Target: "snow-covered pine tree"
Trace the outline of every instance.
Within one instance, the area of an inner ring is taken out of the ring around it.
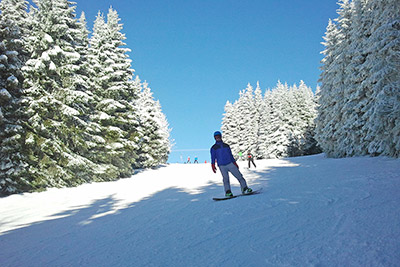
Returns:
[[[331,26],[326,35],[325,40],[330,40],[325,43],[324,57],[321,78],[322,85],[319,100],[319,115],[317,121],[317,138],[321,146],[328,156],[338,157],[370,154],[371,155],[381,155],[399,156],[399,104],[399,77],[398,73],[399,65],[398,55],[399,47],[399,1],[375,1],[355,0],[351,2],[343,0],[340,4],[336,27]]]
[[[239,98],[233,105],[228,101],[225,107],[225,112],[222,123],[222,129],[224,133],[224,140],[229,143],[234,154],[251,152],[258,158],[271,158],[302,155],[316,153],[320,152],[316,144],[314,137],[314,120],[316,116],[316,103],[311,88],[307,87],[302,80],[299,87],[295,85],[290,88],[278,81],[277,87],[272,90],[268,90],[262,99],[261,90],[258,83],[255,92],[249,83],[246,90],[240,92]]]
[[[321,52],[324,56],[321,62],[322,64],[321,68],[322,72],[320,78],[321,85],[317,94],[317,117],[315,121],[316,125],[315,133],[315,137],[322,149],[327,155],[332,156],[337,146],[337,137],[335,134],[336,123],[334,119],[338,116],[340,116],[339,111],[339,100],[337,95],[339,91],[336,84],[337,82],[337,76],[341,76],[341,71],[338,67],[337,61],[340,57],[338,55],[338,45],[342,40],[342,36],[335,23],[329,20],[323,43],[322,43],[325,47],[324,51]]]
[[[347,62],[344,74],[344,96],[345,102],[342,111],[342,116],[343,126],[342,130],[345,134],[345,146],[341,147],[343,154],[347,156],[360,155],[365,154],[366,150],[362,148],[364,143],[363,139],[366,134],[363,130],[366,122],[363,115],[370,105],[370,100],[368,96],[370,88],[371,87],[362,82],[369,76],[369,70],[363,66],[368,55],[365,48],[370,35],[371,21],[371,15],[369,10],[365,9],[365,0],[353,0],[350,6],[350,20],[349,27],[346,31],[348,34],[348,39],[346,41],[347,48],[345,52],[347,56]]]
[[[367,146],[367,153],[374,155],[385,155],[395,157],[400,157],[400,55],[400,2],[397,0],[385,0],[383,1],[369,1],[366,5],[366,10],[371,10],[373,22],[371,27],[372,32],[366,53],[369,54],[365,64],[371,73],[366,82],[371,88],[369,97],[372,99],[373,107],[369,109],[365,114],[367,120],[368,130],[366,136]]]
[[[171,129],[169,128],[169,124],[166,115],[162,112],[162,107],[159,100],[158,99],[155,103],[156,111],[156,120],[159,125],[158,136],[159,134],[160,140],[160,146],[156,154],[158,159],[159,159],[159,163],[163,164],[167,162],[169,155],[171,152],[172,144],[173,140],[170,139],[170,135]]]
[[[244,128],[243,124],[244,116],[242,113],[242,107],[244,90],[240,90],[242,91],[239,91],[239,97],[233,104],[232,109],[232,113],[234,120],[233,120],[236,124],[235,129],[232,133],[232,135],[228,137],[227,134],[223,133],[223,137],[226,142],[227,142],[231,140],[229,144],[231,148],[233,155],[236,157],[240,154],[244,153],[241,147],[243,143],[243,138]]]
[[[239,91],[239,100],[237,100],[232,104],[228,101],[225,107],[225,112],[223,116],[222,124],[221,128],[223,136],[223,140],[230,145],[232,152],[235,158],[239,158],[239,153],[244,153],[240,148],[240,144],[242,141],[242,124],[241,126],[242,116],[240,107],[241,103],[240,98],[241,100],[244,91]]]
[[[247,152],[255,153],[257,148],[258,138],[257,136],[258,132],[258,126],[257,109],[255,105],[254,94],[254,90],[252,86],[248,84],[240,100],[239,101],[240,104],[239,109],[241,121],[240,125],[241,125],[240,133],[241,131],[239,147],[240,151],[247,155]]]
[[[333,123],[336,128],[335,135],[337,146],[332,156],[337,157],[345,156],[347,154],[353,154],[353,147],[351,141],[352,140],[350,131],[351,125],[347,123],[346,109],[349,109],[353,107],[354,103],[349,102],[347,98],[348,94],[353,90],[347,86],[349,81],[346,75],[346,70],[351,63],[351,53],[350,48],[352,40],[351,38],[352,20],[354,16],[354,3],[347,0],[341,0],[339,3],[340,7],[338,11],[339,16],[336,20],[341,36],[341,42],[337,44],[337,57],[336,66],[339,70],[337,77],[336,75],[335,87],[337,88],[335,97],[338,104],[338,110],[336,114],[333,118]]]
[[[273,121],[272,96],[272,92],[269,88],[265,93],[263,99],[263,103],[262,108],[260,112],[259,137],[259,151],[261,158],[267,159],[272,157],[269,152],[269,149],[272,145],[272,141],[270,137],[272,134],[272,128],[273,126],[271,122]]]
[[[81,57],[81,67],[79,71],[81,75],[77,76],[85,79],[80,82],[90,89],[85,92],[91,97],[88,100],[90,110],[86,115],[86,131],[84,136],[88,149],[85,154],[86,157],[98,166],[94,169],[94,174],[93,181],[111,181],[117,179],[119,175],[118,167],[111,164],[109,160],[104,160],[107,156],[102,128],[98,121],[91,119],[93,114],[97,114],[96,107],[100,101],[98,96],[94,92],[95,84],[92,78],[95,74],[93,70],[89,45],[90,42],[85,13],[83,11],[78,21],[77,38],[76,49],[79,53]]]
[[[267,137],[270,143],[269,148],[268,155],[278,157],[289,157],[312,154],[320,152],[315,141],[314,136],[315,126],[314,122],[316,115],[316,106],[313,91],[301,80],[299,87],[295,84],[289,87],[278,82],[277,87],[271,91],[271,102],[272,112],[270,117],[272,127],[269,131],[271,137]]]
[[[79,76],[82,65],[80,54],[76,50],[80,40],[78,36],[79,26],[75,17],[75,7],[68,0],[41,0],[34,2],[38,8],[32,7],[32,28],[28,43],[31,56],[23,68],[25,80],[24,103],[26,110],[26,114],[30,117],[26,125],[27,131],[25,143],[30,162],[27,176],[25,178],[34,189],[42,188],[50,186],[70,186],[93,180],[93,171],[98,167],[84,156],[89,149],[84,138],[87,124],[85,121],[89,108],[88,102],[91,97],[85,86],[85,77]]]
[[[90,70],[90,63],[88,58],[89,50],[89,31],[87,27],[86,17],[84,12],[82,12],[80,17],[77,22],[76,28],[72,29],[76,36],[75,49],[78,54],[79,52],[80,58],[79,63],[79,67],[76,71],[79,75],[73,80],[77,83],[82,84],[79,86],[86,88],[90,88],[84,91],[91,96],[88,103],[95,102],[91,88],[93,88],[93,84],[88,77],[91,75]]]
[[[131,69],[131,61],[128,55],[130,49],[122,47],[126,44],[123,42],[126,38],[122,31],[122,24],[119,23],[120,19],[116,11],[110,8],[107,17],[107,22],[104,21],[103,15],[99,13],[95,20],[92,37],[90,40],[90,50],[89,60],[92,67],[91,73],[91,77],[95,86],[93,92],[98,102],[91,118],[93,121],[98,122],[102,137],[98,143],[100,150],[98,156],[98,160],[106,164],[111,164],[118,168],[120,177],[126,177],[132,173],[132,167],[136,164],[138,149],[138,117],[136,103],[140,89],[133,79],[133,69]]]
[[[254,115],[255,123],[256,127],[255,132],[256,143],[254,148],[253,149],[252,153],[255,158],[263,158],[263,143],[261,139],[263,135],[262,122],[262,115],[266,110],[265,104],[260,86],[258,81],[257,80],[257,85],[255,90],[254,91]]]
[[[118,168],[112,164],[111,151],[110,153],[111,148],[106,141],[107,129],[101,125],[109,120],[110,116],[99,108],[100,104],[103,99],[103,92],[102,78],[105,77],[102,54],[103,44],[107,39],[107,27],[103,15],[99,12],[94,23],[92,36],[89,40],[89,46],[86,52],[87,71],[90,85],[90,91],[93,96],[93,101],[90,101],[91,110],[89,114],[89,123],[87,129],[87,133],[92,137],[86,140],[91,152],[90,156],[91,160],[101,165],[102,167],[98,169],[97,174],[98,177],[105,180],[116,180],[120,175]],[[79,22],[81,29],[81,36],[86,35],[85,19],[84,21],[82,15]]]
[[[24,39],[29,31],[29,23],[27,11],[27,1],[23,0],[2,0],[0,3],[0,100],[0,195],[6,195],[14,192],[23,187],[27,187],[26,182],[21,179],[24,171],[27,165],[27,160],[23,152],[23,143],[24,129],[22,126],[23,122],[27,119],[21,111],[21,100],[23,77],[21,69],[28,56]]]
[[[235,131],[235,127],[233,113],[233,104],[228,100],[225,105],[224,107],[224,111],[222,119],[221,129],[224,135],[224,141],[232,145],[232,141],[234,140],[229,139],[232,135],[233,137],[233,132]]]
[[[285,108],[286,112],[284,113],[286,114],[285,118],[286,126],[285,126],[289,142],[287,146],[287,157],[298,156],[302,154],[300,149],[302,141],[300,128],[303,122],[299,119],[299,111],[298,104],[296,101],[296,95],[298,91],[298,87],[295,83],[293,86],[289,86],[286,96],[287,105]]]
[[[249,83],[245,90],[239,92],[239,99],[231,106],[228,104],[226,112],[223,119],[222,125],[223,137],[224,141],[230,145],[232,152],[235,157],[239,157],[240,154],[246,154],[250,146],[250,140],[253,140],[252,133],[255,129],[250,129],[252,122],[253,118],[251,117],[251,113],[254,108],[254,101],[253,88]]]
[[[294,129],[292,135],[293,135],[294,141],[292,145],[292,152],[289,154],[292,156],[297,156],[315,154],[320,152],[320,149],[318,148],[316,140],[314,139],[315,131],[315,119],[317,115],[315,98],[311,88],[306,85],[304,81],[300,81],[299,87],[293,86],[292,92],[293,96],[293,101],[292,105],[294,109],[293,117]]]
[[[139,119],[139,149],[138,153],[139,157],[135,167],[138,168],[147,168],[156,166],[167,161],[170,150],[169,135],[168,123],[161,109],[159,102],[154,100],[153,95],[150,88],[145,81],[142,85],[142,89],[139,95],[138,101]],[[137,75],[136,79],[140,81]]]
[[[239,125],[238,105],[238,101],[236,101],[232,104],[228,100],[224,108],[225,113],[223,115],[222,123],[221,128],[224,142],[230,145],[234,158],[240,159],[239,154],[239,135],[240,137],[239,129]]]
[[[78,51],[82,58],[86,59],[88,53],[89,43],[89,31],[87,27],[87,23],[85,13],[83,12],[82,11],[81,15],[78,20],[77,39],[78,41],[76,50]],[[87,62],[84,63],[88,64]]]
[[[287,84],[282,84],[279,80],[275,89],[273,89],[271,95],[271,105],[273,113],[273,117],[270,125],[271,127],[270,135],[267,138],[269,139],[270,145],[268,148],[267,154],[273,157],[285,157],[289,156],[288,149],[291,142],[291,128],[289,124],[292,114],[291,110],[291,106],[289,94],[289,88]]]
[[[321,89],[321,94],[318,111],[327,108],[322,115],[318,119],[317,125],[326,129],[318,128],[316,137],[323,150],[328,156],[339,157],[346,155],[351,148],[350,133],[345,130],[346,119],[343,116],[346,108],[350,108],[351,103],[347,103],[346,95],[349,91],[346,88],[346,69],[350,63],[351,59],[351,55],[349,51],[351,40],[350,36],[352,19],[354,10],[353,3],[348,0],[339,0],[340,7],[338,11],[339,17],[334,20],[338,23],[335,28],[332,24],[328,25],[325,41],[330,45],[324,52],[326,60],[324,58],[322,63],[330,64],[322,67],[323,71],[320,81],[322,82]],[[328,97],[321,96],[326,92],[330,92]],[[324,85],[324,80],[328,80],[328,84]]]

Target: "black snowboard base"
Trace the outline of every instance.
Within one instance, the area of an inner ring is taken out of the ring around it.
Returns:
[[[235,195],[231,197],[229,197],[213,198],[213,200],[218,201],[226,200],[235,198],[243,196],[248,196],[252,195],[259,194],[261,193],[262,187],[261,189],[255,190],[250,193],[244,194]]]

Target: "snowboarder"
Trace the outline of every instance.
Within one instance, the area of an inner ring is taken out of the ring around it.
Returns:
[[[256,165],[255,165],[253,156],[249,150],[247,155],[248,159],[248,168],[250,168],[251,164],[252,163],[256,169]]]
[[[241,188],[243,194],[250,193],[252,192],[252,189],[248,187],[246,181],[243,176],[239,170],[239,167],[236,162],[233,156],[230,148],[227,144],[222,141],[222,136],[221,132],[217,131],[214,134],[214,138],[216,142],[210,149],[211,157],[211,164],[213,172],[216,173],[217,169],[215,165],[216,161],[223,177],[223,180],[225,192],[225,196],[229,197],[233,197],[231,190],[229,178],[229,172],[239,181]]]
[[[198,161],[198,157],[196,156],[194,160],[194,163],[200,163]]]
[[[191,163],[190,158],[190,157],[189,155],[187,162],[185,163]]]

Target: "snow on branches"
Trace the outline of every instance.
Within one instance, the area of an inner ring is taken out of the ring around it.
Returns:
[[[320,152],[313,137],[314,133],[314,120],[316,113],[314,95],[309,87],[308,88],[302,80],[298,88],[295,84],[290,88],[288,85],[278,82],[276,88],[266,91],[264,98],[258,83],[255,91],[249,83],[247,88],[239,93],[239,99],[232,104],[228,101],[225,107],[225,113],[223,118],[221,130],[223,131],[224,141],[230,145],[234,155],[240,156],[250,152],[257,158],[272,158],[296,156],[311,154]]]
[[[322,62],[321,85],[318,104],[318,116],[316,122],[316,138],[326,154],[332,157],[342,157],[366,155],[384,155],[394,157],[400,157],[400,53],[400,1],[396,0],[368,1],[355,0],[350,2],[342,0],[335,22],[329,21],[324,40],[325,50],[321,53],[325,56]]]
[[[125,38],[117,11],[110,8],[105,22],[103,15],[99,13],[94,24],[93,33],[89,39],[84,13],[79,19],[75,16],[76,3],[62,0],[37,0],[28,12],[26,0],[1,0],[0,5],[0,137],[0,196],[17,192],[39,190],[51,186],[72,186],[93,181],[108,181],[132,175],[134,168],[152,167],[167,161],[170,149],[168,124],[158,102],[152,98],[145,101],[152,108],[153,118],[140,111],[139,104],[142,87],[139,80],[134,77],[128,53],[130,49],[125,47]],[[149,140],[139,137],[148,132],[158,133]],[[151,164],[142,160],[151,154]]]

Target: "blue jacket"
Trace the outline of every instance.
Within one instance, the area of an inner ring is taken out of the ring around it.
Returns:
[[[235,160],[232,154],[230,147],[226,144],[221,141],[218,141],[212,146],[210,150],[211,156],[211,163],[215,165],[215,161],[217,161],[218,166],[223,166],[235,162]]]

